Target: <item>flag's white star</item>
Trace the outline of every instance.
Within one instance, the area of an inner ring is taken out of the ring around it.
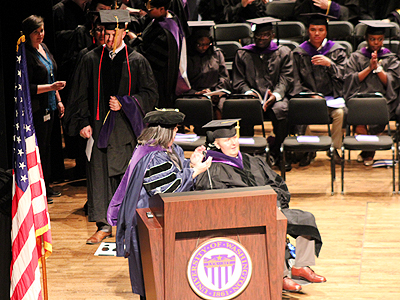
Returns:
[[[22,74],[21,75],[21,70],[18,70],[17,73],[20,78]]]
[[[17,56],[17,60],[19,64],[21,61],[21,56]]]
[[[20,102],[22,103],[23,102],[23,98],[21,96],[20,98]]]
[[[22,156],[24,152],[23,151],[22,149],[18,149],[18,155],[21,156]]]
[[[15,124],[16,130],[19,130],[19,123],[17,123]]]
[[[31,127],[30,129],[31,125],[25,125],[25,128],[26,132],[31,131]]]
[[[14,97],[15,101],[16,103],[17,101],[17,97]]]
[[[16,109],[16,117],[18,117],[18,111]]]
[[[22,90],[22,85],[20,84],[18,84],[18,89],[21,90]]]
[[[17,142],[20,143],[21,142],[21,138],[18,136],[17,138]]]
[[[21,181],[26,182],[28,180],[26,176],[27,175],[23,175],[22,177],[21,175]]]
[[[24,169],[26,166],[24,162],[20,163],[19,164],[19,168]]]

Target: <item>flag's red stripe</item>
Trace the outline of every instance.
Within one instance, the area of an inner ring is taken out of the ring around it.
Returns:
[[[15,193],[13,197],[12,206],[12,219],[13,219],[17,212],[19,201],[23,195],[25,193],[17,186],[19,185],[15,184]]]
[[[35,230],[37,230],[48,225],[48,221],[47,214],[45,210],[42,211],[37,213],[34,216]]]
[[[23,248],[29,236],[30,231],[33,226],[34,228],[34,221],[32,207],[30,207],[28,214],[22,222],[19,222],[19,229],[17,235],[14,240],[13,243],[12,250],[12,265],[14,264],[18,257],[22,248]]]
[[[18,300],[22,299],[34,281],[35,279],[35,272],[37,267],[38,269],[38,258],[37,254],[36,249],[32,252],[32,258],[28,265],[26,265],[26,267],[18,282],[15,286],[13,293],[11,297],[11,300]],[[41,300],[41,297],[37,298]]]
[[[40,181],[33,183],[30,185],[31,193],[31,199],[33,199],[40,196],[41,194],[42,196],[42,189]]]
[[[32,151],[31,153],[27,153],[26,157],[27,161],[27,164],[28,170],[37,165],[38,163],[37,157],[36,155],[36,151]]]

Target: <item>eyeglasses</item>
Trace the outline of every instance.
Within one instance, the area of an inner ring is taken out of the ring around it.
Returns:
[[[208,47],[212,45],[212,43],[197,43],[197,45],[196,43],[197,47]]]

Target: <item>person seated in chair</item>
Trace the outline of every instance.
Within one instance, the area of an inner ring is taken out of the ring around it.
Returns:
[[[229,74],[225,64],[225,59],[222,51],[213,45],[213,39],[210,31],[210,27],[201,26],[197,27],[193,27],[192,35],[188,39],[187,73],[191,88],[187,93],[201,95],[214,91],[223,89],[231,92],[231,87]],[[221,114],[224,96],[220,97],[218,94],[211,97],[214,107],[214,112],[217,118],[221,119]]]
[[[314,14],[309,14],[308,29],[309,40],[304,42],[298,47],[293,50],[294,70],[295,86],[292,93],[293,97],[302,92],[311,92],[322,94],[328,101],[328,105],[329,113],[333,121],[332,126],[332,137],[334,149],[334,157],[335,163],[340,164],[341,160],[337,150],[341,148],[342,140],[342,132],[344,111],[342,107],[332,106],[329,101],[342,98],[344,108],[344,103],[342,91],[343,89],[344,75],[347,59],[345,48],[334,42],[327,39],[328,24],[326,15],[316,13]],[[311,97],[321,97],[316,94]]]
[[[246,46],[238,50],[236,54],[233,66],[233,88],[235,93],[258,96],[262,103],[266,118],[272,120],[273,128],[275,139],[270,148],[270,155],[272,159],[272,165],[279,165],[279,159],[280,147],[282,143],[287,135],[287,126],[288,96],[293,87],[293,63],[291,50],[286,46],[278,45],[272,41],[275,36],[272,23],[277,21],[277,19],[269,18],[259,18],[261,19],[248,20],[255,23],[254,37],[255,43]],[[285,169],[290,170],[290,165],[287,165]]]
[[[346,101],[359,93],[363,94],[368,93],[380,93],[386,98],[389,112],[392,119],[395,115],[395,111],[400,102],[400,61],[398,56],[383,46],[385,35],[385,29],[391,25],[382,21],[362,21],[368,26],[366,32],[366,37],[367,46],[352,53],[346,65],[344,88],[344,94]],[[373,165],[374,151],[362,151],[358,157],[357,160],[367,165]],[[383,132],[384,127],[380,126],[372,125],[369,128],[369,134],[377,134]]]
[[[286,184],[281,177],[277,174],[267,165],[265,161],[257,157],[244,153],[240,153],[239,144],[238,126],[234,127],[240,119],[232,119],[228,120],[214,120],[203,126],[207,129],[208,149],[206,153],[206,158],[212,157],[213,162],[208,171],[199,175],[195,184],[196,190],[221,189],[257,186],[270,186],[277,194],[277,204],[279,208],[286,217],[288,221],[287,226],[287,233],[296,239],[296,255],[295,264],[291,269],[291,278],[301,278],[314,283],[325,282],[326,278],[315,273],[309,266],[315,265],[315,255],[318,256],[322,245],[321,237],[315,221],[315,217],[311,213],[296,209],[289,209],[290,193]],[[285,264],[283,283],[283,289],[288,291],[297,292],[301,290],[301,285],[298,284],[289,277],[289,270]]]

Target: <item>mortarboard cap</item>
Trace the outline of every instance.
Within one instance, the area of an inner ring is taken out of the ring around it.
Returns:
[[[282,20],[276,18],[270,17],[263,17],[261,18],[250,19],[246,20],[246,21],[251,24],[252,31],[254,32],[262,29],[271,30],[272,30],[273,26],[272,22],[273,23],[275,23]]]
[[[366,34],[381,35],[385,35],[387,29],[395,27],[393,24],[379,20],[360,20],[359,22],[363,24],[367,25]]]
[[[172,127],[183,122],[185,115],[178,110],[176,109],[167,109],[163,108],[165,109],[157,109],[146,114],[143,120],[144,123],[148,123],[150,128],[152,126],[157,126],[159,125],[163,127]]]
[[[320,13],[305,13],[299,15],[303,16],[307,18],[307,25],[323,25],[327,26],[329,21],[332,20],[337,20],[337,18],[333,16]]]
[[[104,25],[107,30],[125,29],[125,24],[130,22],[130,16],[128,11],[126,10],[119,9],[117,10],[101,10],[99,11],[100,19],[101,24]]]
[[[196,28],[202,27],[207,28],[215,25],[215,22],[211,20],[212,21],[189,21],[187,22],[189,27]]]
[[[188,25],[191,30],[191,33],[196,39],[200,37],[212,37],[213,35],[211,30],[215,24],[215,22],[213,21],[187,21]]]
[[[212,135],[213,139],[222,138],[229,138],[238,135],[238,122],[242,119],[227,119],[223,120],[213,120],[203,126],[202,128],[204,128],[208,131],[212,132]]]

